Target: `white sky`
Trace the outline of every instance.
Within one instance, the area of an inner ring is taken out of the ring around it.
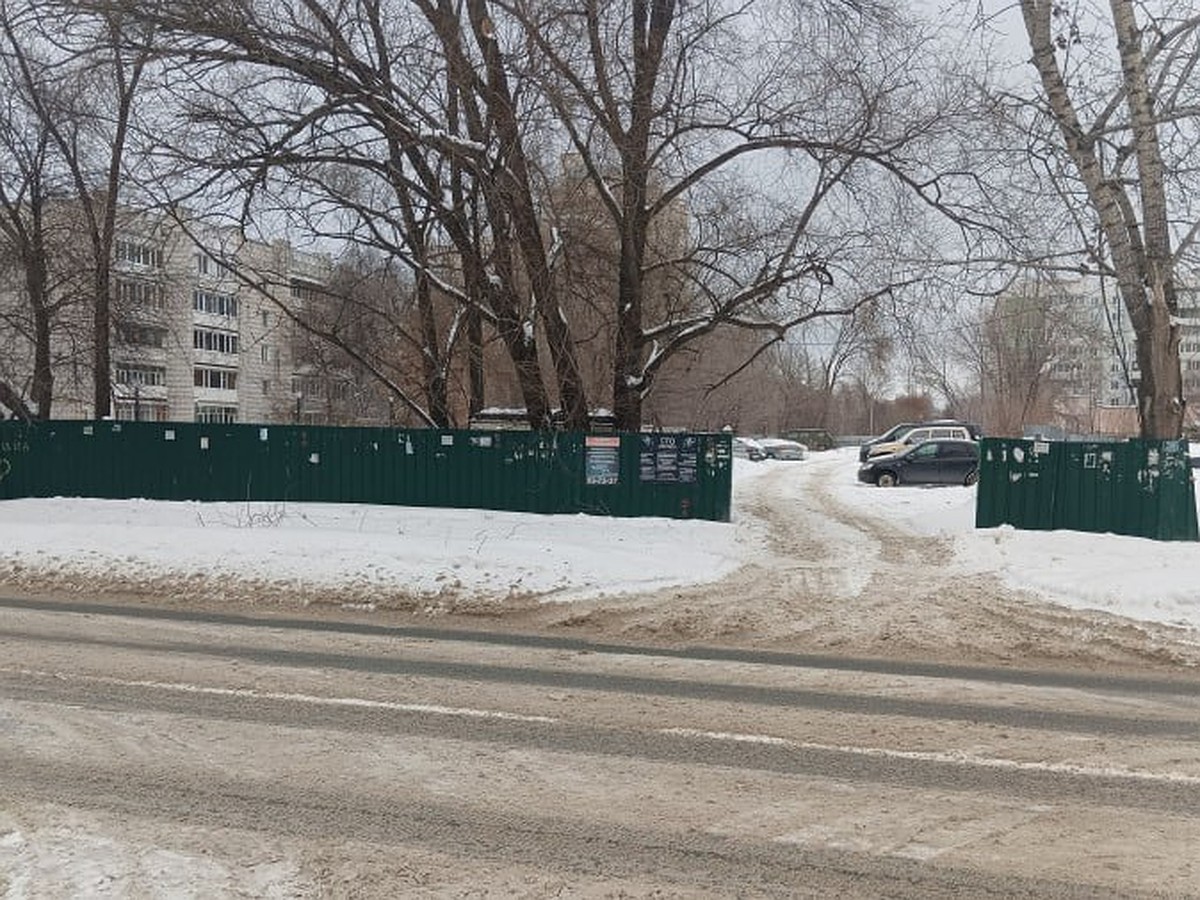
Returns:
[[[1102,610],[1140,619],[1200,628],[1200,544],[1072,532],[1021,532],[1010,528],[974,529],[974,488],[876,488],[856,483],[856,452],[852,449],[813,454],[803,463],[735,461],[734,523],[568,516],[335,504],[193,503],[59,499],[0,501],[0,576],[12,581],[42,571],[73,579],[73,590],[83,591],[110,572],[150,580],[163,576],[182,586],[192,575],[229,576],[318,588],[329,585],[351,586],[367,603],[390,592],[421,593],[434,602],[442,590],[489,600],[531,591],[551,602],[715,580],[754,555],[762,540],[760,528],[740,512],[738,501],[751,480],[788,466],[789,494],[820,478],[841,503],[904,528],[953,538],[956,566],[966,573],[990,569],[1014,587],[1030,589],[1063,606]]]

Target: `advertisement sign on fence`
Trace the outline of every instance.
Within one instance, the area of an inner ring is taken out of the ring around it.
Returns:
[[[639,461],[640,480],[644,482],[669,483],[695,483],[697,478],[698,451],[699,443],[695,436],[679,434],[642,434]]]
[[[587,485],[613,485],[619,483],[620,457],[620,438],[616,436],[586,436],[585,441],[586,456],[585,461],[585,477]]]

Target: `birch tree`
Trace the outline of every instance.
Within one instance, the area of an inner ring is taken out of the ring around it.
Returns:
[[[1069,7],[1055,0],[1021,0],[1020,7],[1040,89],[1039,109],[1055,131],[1039,135],[1064,155],[1068,165],[1054,173],[1059,192],[1075,219],[1082,268],[1114,278],[1136,337],[1136,357],[1140,374],[1136,398],[1143,437],[1176,439],[1181,433],[1185,405],[1179,361],[1179,291],[1182,262],[1194,249],[1200,218],[1192,204],[1200,108],[1200,81],[1196,75],[1200,54],[1200,17],[1189,7],[1118,0]]]

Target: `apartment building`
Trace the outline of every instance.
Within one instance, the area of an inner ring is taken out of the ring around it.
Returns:
[[[113,415],[120,420],[231,422],[293,422],[300,417],[295,366],[296,328],[285,310],[301,295],[327,282],[332,265],[327,257],[297,251],[285,242],[264,243],[245,240],[237,229],[212,227],[199,222],[180,222],[129,212],[123,215],[114,248],[111,345]],[[54,418],[92,418],[92,390],[88,354],[56,353]],[[72,313],[81,323],[87,320],[85,309]]]
[[[1079,280],[1066,288],[1080,299],[1088,325],[1080,330],[1051,374],[1064,396],[1073,401],[1082,421],[1071,425],[1083,431],[1107,433],[1112,429],[1089,426],[1082,413],[1086,410],[1082,400],[1090,400],[1090,419],[1122,420],[1121,434],[1133,435],[1137,431],[1136,394],[1141,375],[1136,356],[1136,338],[1123,303],[1113,287],[1103,287],[1093,280]],[[1180,272],[1177,287],[1177,321],[1180,332],[1179,353],[1183,392],[1188,404],[1184,429],[1191,433],[1200,428],[1200,270]]]

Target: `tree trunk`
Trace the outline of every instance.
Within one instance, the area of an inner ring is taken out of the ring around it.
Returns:
[[[1121,60],[1125,101],[1130,113],[1133,149],[1137,159],[1140,214],[1124,183],[1104,173],[1092,136],[1083,128],[1058,65],[1051,25],[1054,0],[1022,0],[1021,5],[1036,67],[1066,149],[1078,171],[1108,243],[1122,299],[1135,332],[1137,360],[1142,373],[1136,391],[1142,437],[1176,439],[1182,432],[1184,405],[1178,349],[1179,333],[1173,322],[1176,300],[1161,152],[1134,9],[1130,0],[1110,0]]]
[[[94,281],[93,316],[93,349],[94,419],[103,419],[112,416],[111,393],[111,302],[109,270],[106,262],[97,257]]]
[[[51,350],[51,316],[48,289],[49,282],[41,205],[39,200],[33,204],[30,240],[23,253],[24,259],[25,279],[34,326],[34,365],[30,391],[31,405],[38,419],[50,419],[52,412],[53,388],[54,381]]]
[[[27,421],[37,418],[15,388],[4,381],[0,381],[0,406],[6,407],[14,417]]]
[[[1141,306],[1145,307],[1144,332],[1139,332],[1138,355],[1142,374],[1138,392],[1142,435],[1153,438],[1178,438],[1182,432],[1184,399],[1179,359],[1179,332],[1173,321],[1178,310],[1165,187],[1165,175],[1154,108],[1156,104],[1148,83],[1140,32],[1131,0],[1110,0],[1131,123],[1140,192],[1144,253],[1137,256]]]
[[[467,339],[468,387],[468,410],[471,417],[481,412],[485,405],[486,389],[483,349],[483,328],[482,317],[478,309],[469,309],[467,313],[466,333]]]
[[[645,367],[643,326],[645,279],[644,265],[649,223],[647,205],[650,168],[649,137],[655,114],[655,89],[660,71],[664,44],[675,15],[675,0],[634,0],[632,7],[632,28],[634,80],[630,103],[629,126],[626,133],[613,135],[621,152],[624,181],[621,201],[619,281],[616,316],[617,322],[613,388],[615,425],[621,431],[638,431],[641,425],[643,399],[648,393],[652,376]]]
[[[30,398],[38,419],[50,419],[52,412],[53,388],[53,372],[51,364],[51,338],[50,319],[44,302],[35,305],[34,312],[35,354],[33,376],[30,389]]]
[[[635,237],[622,233],[617,302],[617,325],[615,338],[613,379],[614,417],[616,429],[620,431],[638,431],[641,425],[644,393],[642,315],[642,258],[639,241]],[[626,203],[626,222],[630,221],[628,210],[633,200]]]

